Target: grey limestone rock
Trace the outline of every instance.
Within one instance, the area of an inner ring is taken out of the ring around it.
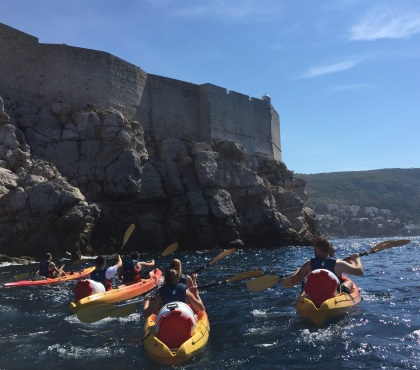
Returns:
[[[160,251],[175,240],[185,249],[204,249],[235,246],[239,247],[297,245],[310,244],[316,231],[315,217],[312,211],[304,206],[307,196],[305,182],[295,178],[282,162],[259,155],[248,156],[241,145],[231,141],[196,142],[190,138],[182,139],[170,137],[155,139],[151,133],[145,133],[141,122],[127,120],[122,113],[115,110],[101,111],[90,105],[76,109],[64,102],[39,107],[23,102],[11,117],[7,116],[0,103],[0,117],[8,117],[0,127],[0,243],[6,246],[8,256],[37,255],[49,251],[62,256],[68,251],[75,255],[88,252],[109,253],[120,251],[122,235],[129,224],[135,223],[136,228],[127,244],[127,249],[152,250]]]

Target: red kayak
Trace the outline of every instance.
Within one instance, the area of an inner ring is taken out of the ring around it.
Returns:
[[[96,267],[90,267],[80,271],[76,271],[66,272],[66,276],[62,276],[54,278],[47,278],[43,279],[40,277],[36,279],[31,280],[31,279],[17,281],[4,284],[5,288],[15,287],[38,286],[54,284],[84,278],[90,275],[90,274]]]

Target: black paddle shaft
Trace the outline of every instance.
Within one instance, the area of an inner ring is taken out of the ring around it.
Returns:
[[[202,286],[198,286],[197,290],[198,289],[203,289],[215,286],[219,286],[225,284],[227,284],[227,281],[219,281],[217,282],[216,282],[208,284]]]
[[[193,271],[192,274],[195,274],[205,269],[206,268],[211,266],[209,262],[208,264],[202,266]]]
[[[378,252],[374,250],[372,251],[367,251],[359,253],[359,257],[364,256],[366,256],[370,254],[372,254]],[[351,256],[349,256],[345,258],[344,261],[350,260],[351,258]]]

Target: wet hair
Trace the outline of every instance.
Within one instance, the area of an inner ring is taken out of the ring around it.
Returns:
[[[329,254],[329,252],[331,244],[326,238],[322,237],[317,237],[315,241],[315,248],[319,250],[320,252],[326,254],[324,253]]]
[[[106,261],[105,257],[101,255],[99,255],[96,259],[96,266],[102,266]]]
[[[165,284],[174,285],[178,284],[179,278],[177,270],[176,270],[172,268],[169,268],[165,270]]]
[[[45,256],[46,261],[47,260],[51,260],[52,258],[52,254],[50,253],[46,253]]]
[[[131,253],[131,259],[139,260],[140,256],[139,252],[135,251],[134,251],[132,252]]]

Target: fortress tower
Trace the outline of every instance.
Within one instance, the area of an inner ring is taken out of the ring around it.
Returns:
[[[112,108],[120,111],[129,119],[138,121],[158,139],[165,137],[190,137],[196,141],[206,141],[216,139],[231,140],[243,145],[248,155],[263,153],[271,158],[281,161],[279,115],[272,106],[268,95],[264,95],[262,99],[257,99],[210,84],[199,85],[146,73],[142,69],[115,56],[105,52],[63,45],[39,43],[37,38],[0,23],[0,94],[6,105],[12,107],[15,102],[26,102],[41,105],[63,102],[70,104],[76,109],[89,104],[103,110]]]

